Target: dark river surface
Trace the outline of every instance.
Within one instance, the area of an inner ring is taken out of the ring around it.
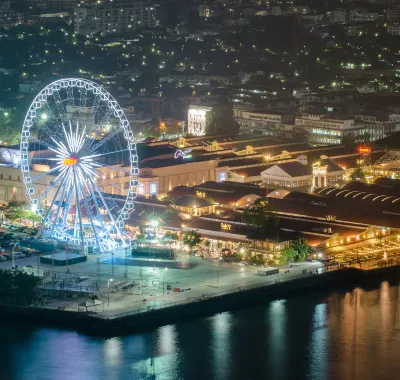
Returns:
[[[267,303],[261,306],[224,313],[190,322],[158,328],[148,332],[107,339],[88,336],[68,330],[16,324],[4,321],[0,323],[0,379],[31,380],[66,380],[185,379],[196,380],[221,379],[346,379],[352,380],[385,379],[400,379],[400,287],[383,282],[377,290],[354,289],[350,292],[316,293]]]

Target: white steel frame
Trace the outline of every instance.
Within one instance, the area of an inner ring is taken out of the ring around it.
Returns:
[[[68,78],[55,81],[40,91],[31,104],[26,114],[21,133],[21,169],[24,182],[31,206],[36,208],[43,221],[38,237],[46,227],[55,238],[66,240],[72,243],[95,247],[100,251],[107,251],[118,246],[128,246],[124,231],[124,221],[128,219],[133,210],[136,193],[138,170],[138,161],[134,136],[124,112],[114,98],[100,85],[85,79]],[[123,137],[130,162],[130,177],[126,197],[117,214],[112,215],[109,202],[104,199],[104,195],[94,179],[100,177],[97,167],[103,167],[95,161],[104,154],[99,148],[118,134]],[[88,93],[94,96],[94,114],[98,113],[100,105],[106,109],[99,126],[104,126],[111,115],[118,119],[119,126],[99,141],[86,139],[85,128],[65,120],[66,114],[59,91],[64,89],[67,96],[65,101],[69,106],[74,104],[73,90],[78,90],[77,106],[85,106]],[[47,211],[43,207],[43,193],[41,196],[35,187],[35,179],[31,175],[29,145],[33,142],[42,144],[55,153],[56,166],[42,175],[54,175],[55,178],[44,193],[48,194],[52,189],[55,195]],[[39,112],[45,112],[53,118],[43,127],[48,129],[46,133],[57,137],[42,141],[31,135],[31,129],[34,125]],[[72,228],[69,221],[74,200],[76,205]],[[86,211],[86,217],[90,222],[84,227],[82,212],[84,206]],[[57,109],[52,110],[47,101],[52,96]],[[66,161],[72,157],[78,161],[72,165]],[[108,219],[108,224],[104,221],[100,208]],[[92,213],[91,208],[96,209],[96,214]]]

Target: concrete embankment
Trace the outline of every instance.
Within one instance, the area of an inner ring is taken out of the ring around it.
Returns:
[[[75,329],[84,333],[102,336],[115,336],[149,329],[165,325],[172,324],[212,315],[217,313],[256,305],[268,301],[299,295],[306,295],[312,292],[349,291],[358,286],[365,288],[374,288],[383,280],[393,280],[396,284],[400,279],[400,266],[364,271],[352,268],[329,272],[325,273],[240,291],[195,301],[174,306],[136,314],[128,315],[107,319],[97,314],[38,308],[28,308],[6,305],[0,305],[0,312],[2,317],[27,323],[34,323]]]

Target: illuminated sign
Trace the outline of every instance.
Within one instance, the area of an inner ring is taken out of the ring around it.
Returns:
[[[313,175],[326,175],[327,173],[327,166],[314,166],[313,169]]]
[[[221,223],[221,229],[223,230],[230,231],[231,229],[231,224],[223,223]]]
[[[63,162],[65,164],[63,165],[69,166],[76,165],[78,162],[78,158],[76,157],[68,157],[70,158],[65,158]]]
[[[149,187],[149,193],[152,194],[156,194],[157,192],[157,187],[155,183],[151,183]]]
[[[367,146],[359,146],[358,148],[358,152],[361,154],[370,154],[371,152],[371,148]]]
[[[225,171],[223,172],[219,172],[219,182],[223,182],[226,181],[227,177],[227,173]]]
[[[198,197],[205,198],[206,196],[206,194],[205,193],[200,191],[196,191],[196,196]]]
[[[144,183],[139,183],[138,188],[138,193],[140,194],[144,194],[145,190],[144,185]]]
[[[192,155],[190,154],[192,151],[192,149],[187,149],[185,150],[177,150],[174,155],[175,160],[176,159],[180,158],[183,159],[187,159],[192,158]]]
[[[194,136],[202,136],[206,134],[207,113],[212,110],[212,107],[198,106],[189,106],[188,113],[188,133]]]
[[[20,152],[15,150],[7,150],[9,149],[2,151],[1,157],[3,161],[9,164],[12,164],[16,166],[19,166],[21,159]]]

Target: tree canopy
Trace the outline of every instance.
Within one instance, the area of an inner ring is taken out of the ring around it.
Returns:
[[[206,126],[207,134],[214,134],[218,133],[223,134],[230,134],[238,132],[239,126],[233,116],[233,111],[231,107],[227,105],[215,105],[212,109],[207,115]]]
[[[311,248],[307,242],[304,238],[300,238],[292,242],[291,247],[295,250],[296,254],[294,261],[297,262],[303,261],[310,252]]]
[[[32,275],[29,275],[23,272],[0,269],[0,298],[2,303],[25,305],[30,305],[34,302],[39,300],[40,296],[38,291],[41,283],[41,279]]]
[[[257,233],[262,235],[270,232],[275,231],[278,226],[279,222],[279,216],[275,207],[269,202],[267,198],[258,198],[253,204],[246,208],[242,215],[242,221],[249,225],[249,227],[256,231]]]
[[[291,263],[295,261],[296,253],[296,251],[291,247],[287,247],[289,248],[284,248],[281,252],[280,260],[281,264],[287,264]]]
[[[182,239],[183,244],[188,246],[192,251],[193,249],[193,248],[201,242],[201,235],[199,232],[192,230],[185,233]]]
[[[307,242],[304,238],[300,238],[293,241],[290,247],[285,248],[279,253],[281,254],[280,258],[281,264],[287,264],[295,262],[300,262],[304,260],[311,249]]]
[[[356,168],[350,175],[351,180],[354,181],[359,181],[364,182],[366,181],[366,177],[365,172],[363,168],[359,167],[360,168]]]

